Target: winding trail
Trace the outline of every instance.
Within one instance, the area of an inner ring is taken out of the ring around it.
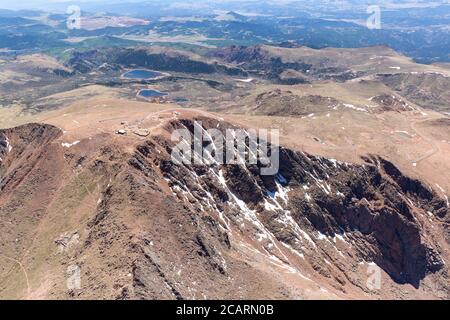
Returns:
[[[411,123],[411,127],[414,132],[425,141],[431,145],[432,149],[427,152],[423,155],[417,159],[412,162],[416,165],[420,162],[425,160],[431,157],[437,153],[441,151],[441,150],[438,144],[433,140],[421,133],[419,131],[416,127],[416,124],[431,121],[436,119],[438,118],[429,118],[431,119],[421,120],[415,121]]]
[[[26,270],[21,262],[13,258],[6,256],[2,254],[0,254],[0,258],[1,257],[8,260],[12,261],[17,264],[18,264],[22,271],[23,271],[26,281],[27,287],[27,291],[28,295],[29,295],[31,291],[30,286],[28,275]]]

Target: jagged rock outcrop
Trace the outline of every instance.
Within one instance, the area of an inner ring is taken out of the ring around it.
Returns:
[[[393,95],[384,94],[382,95],[381,95],[370,98],[370,101],[374,102],[378,104],[379,108],[377,108],[377,112],[390,112],[388,111],[402,112],[416,110],[405,101],[400,98]]]
[[[169,160],[161,162],[160,167],[175,193],[199,210],[208,208],[223,217],[223,226],[237,225],[247,218],[254,226],[255,236],[265,238],[268,247],[272,242],[278,241],[297,249],[299,254],[304,254],[300,247],[317,246],[314,234],[321,238],[345,236],[360,257],[367,261],[373,261],[387,272],[398,283],[410,283],[417,287],[426,274],[440,270],[444,265],[432,243],[426,243],[413,212],[417,210],[439,217],[445,217],[449,211],[444,200],[419,181],[404,176],[392,163],[377,157],[368,157],[364,166],[344,163],[282,149],[280,153],[280,172],[278,176],[263,177],[258,174],[258,168],[232,165],[218,165],[212,168],[193,166],[173,166]],[[309,237],[304,238],[303,232],[310,233]]]
[[[9,152],[11,148],[10,143],[8,138],[4,133],[0,133],[0,159],[2,159],[1,161],[3,161],[3,159],[7,153]]]

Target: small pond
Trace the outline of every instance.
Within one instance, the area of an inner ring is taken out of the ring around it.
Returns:
[[[146,98],[150,98],[167,96],[168,94],[168,93],[157,91],[159,90],[146,89],[144,89],[139,91],[138,96]]]
[[[159,77],[163,76],[163,74],[159,72],[150,70],[139,69],[135,69],[127,72],[122,75],[125,78],[129,79],[133,79],[148,80],[155,79]]]

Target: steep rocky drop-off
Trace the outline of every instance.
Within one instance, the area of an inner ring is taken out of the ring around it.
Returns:
[[[104,133],[69,144],[62,143],[62,131],[52,126],[32,124],[0,132],[0,227],[1,231],[0,282],[0,297],[41,298],[183,299],[238,298],[449,298],[448,241],[443,236],[448,230],[449,210],[446,202],[424,183],[404,176],[392,163],[376,156],[366,156],[364,165],[352,164],[280,148],[280,172],[274,176],[260,176],[260,165],[177,165],[171,161],[170,154],[174,144],[169,137],[174,128],[186,128],[192,131],[194,118],[202,121],[204,127],[224,130],[234,126],[219,119],[200,116],[179,116],[167,122],[160,133],[138,140]],[[367,286],[368,270],[377,266],[381,268],[381,288]],[[82,286],[68,289],[69,271],[79,268]]]

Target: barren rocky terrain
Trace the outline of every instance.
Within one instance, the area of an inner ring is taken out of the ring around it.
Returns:
[[[94,50],[76,53],[65,64],[42,55],[7,58],[0,66],[0,243],[0,298],[26,299],[214,299],[449,299],[450,234],[449,229],[450,158],[448,69],[437,65],[421,65],[385,47],[320,50],[264,46],[242,47],[235,46],[201,55],[164,48],[138,48]],[[181,128],[193,131],[194,121],[201,121],[204,130],[276,128],[280,130],[280,169],[277,175],[261,176],[258,165],[176,165],[171,161],[172,131]],[[123,72],[138,68],[165,72],[157,79],[123,79]],[[137,94],[144,88],[169,93],[163,97],[144,99]],[[81,286],[67,286],[74,270],[80,273]],[[371,284],[374,272],[380,274],[380,286]]]

